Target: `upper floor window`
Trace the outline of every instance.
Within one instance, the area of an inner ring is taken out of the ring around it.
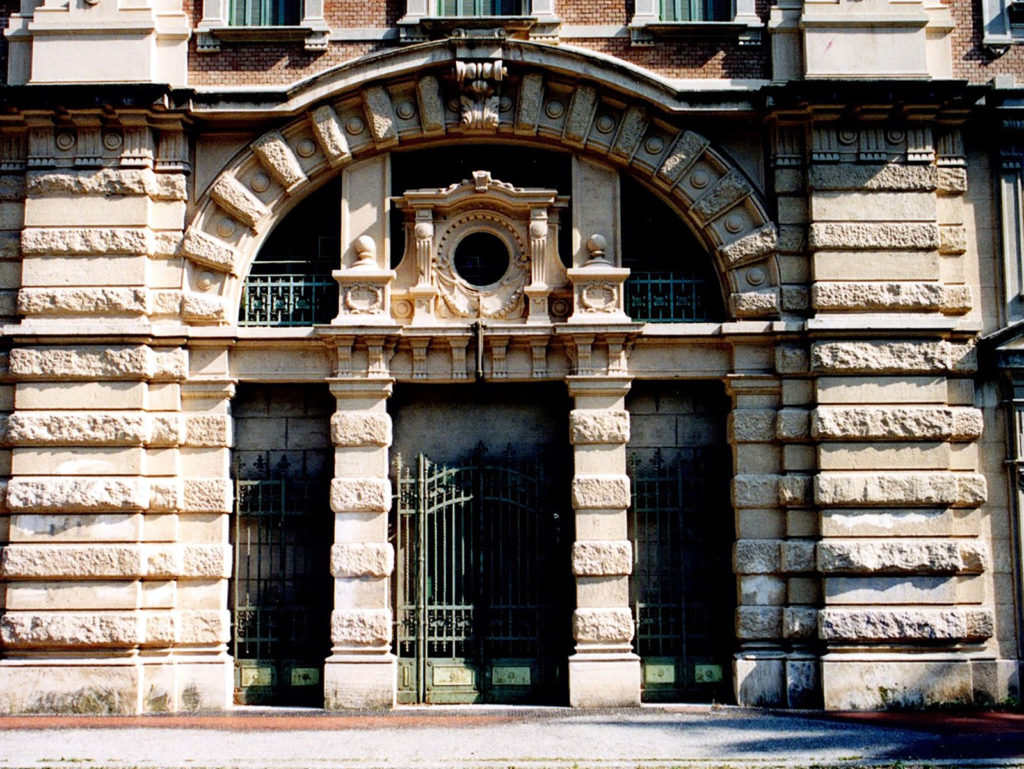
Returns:
[[[661,11],[660,16],[662,21],[673,22],[702,21],[723,21],[731,19],[732,4],[730,0],[661,0]]]
[[[530,14],[530,0],[439,0],[439,15],[444,16],[518,16]]]
[[[231,0],[229,22],[233,26],[291,26],[298,25],[301,18],[301,3],[296,0]]]

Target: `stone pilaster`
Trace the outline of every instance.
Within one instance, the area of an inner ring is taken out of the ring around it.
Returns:
[[[627,512],[630,502],[630,485],[626,470],[625,445],[629,437],[629,417],[624,401],[631,379],[624,377],[573,376],[568,379],[569,391],[576,405],[570,416],[570,430],[574,451],[575,473],[572,484],[572,501],[575,512],[576,534],[572,559],[576,581],[577,607],[572,621],[576,650],[569,660],[570,704],[575,707],[627,706],[640,703],[640,660],[631,647],[635,627],[629,605],[629,575],[632,569],[632,548],[627,536]]]
[[[392,707],[396,700],[396,660],[391,650],[393,615],[390,605],[390,579],[394,566],[394,551],[388,540],[388,514],[391,507],[391,486],[388,476],[388,449],[392,440],[392,423],[385,406],[394,380],[382,377],[341,377],[330,380],[331,390],[338,402],[331,423],[332,440],[335,446],[335,474],[331,489],[331,506],[335,516],[335,540],[331,557],[331,570],[335,580],[335,603],[332,615],[332,652],[325,665],[325,708],[330,709]]]

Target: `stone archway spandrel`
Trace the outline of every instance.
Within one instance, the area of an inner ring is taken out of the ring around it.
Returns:
[[[221,172],[200,201],[182,244],[182,253],[191,263],[184,290],[194,301],[183,303],[187,320],[197,323],[225,323],[237,298],[238,285],[272,227],[299,200],[351,162],[396,149],[466,142],[516,143],[567,150],[617,167],[659,192],[684,219],[712,255],[735,315],[762,317],[777,315],[778,270],[774,257],[776,231],[762,197],[742,171],[704,137],[656,104],[599,88],[604,63],[596,59],[588,73],[594,81],[582,83],[553,71],[539,71],[512,64],[512,74],[500,59],[487,65],[488,87],[463,88],[453,74],[437,69],[408,73],[385,83],[378,80],[355,84],[256,139]]]

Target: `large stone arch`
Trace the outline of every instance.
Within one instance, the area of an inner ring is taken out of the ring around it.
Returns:
[[[762,196],[737,165],[705,137],[687,127],[687,120],[678,108],[678,96],[639,72],[628,72],[598,56],[542,45],[501,40],[477,46],[451,41],[431,43],[364,59],[313,79],[291,94],[286,106],[269,110],[269,115],[282,115],[288,121],[256,138],[229,162],[200,197],[181,245],[187,261],[183,307],[184,320],[191,323],[232,323],[240,284],[265,237],[297,202],[353,162],[397,149],[455,143],[515,143],[563,149],[621,169],[655,191],[676,210],[712,256],[722,285],[729,294],[728,310],[734,317],[773,317],[779,313],[779,272],[774,253],[776,230]],[[464,86],[475,77],[491,89],[482,94]],[[479,67],[466,76],[466,65]]]

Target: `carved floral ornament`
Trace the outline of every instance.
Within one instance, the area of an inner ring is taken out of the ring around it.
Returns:
[[[314,106],[287,125],[260,136],[216,178],[197,205],[198,210],[180,249],[192,265],[185,284],[184,317],[194,323],[229,322],[241,292],[241,280],[267,234],[295,201],[352,163],[403,146],[423,146],[478,140],[484,131],[506,141],[549,148],[554,145],[620,169],[660,192],[705,243],[732,295],[777,293],[776,230],[759,195],[742,174],[703,137],[658,115],[658,106],[642,99],[605,101],[598,87],[560,79],[556,75],[505,66],[510,55],[458,63],[448,50],[457,78],[422,70],[422,59],[410,60],[408,75],[384,86],[378,82],[342,92],[331,101]],[[512,247],[528,252],[534,239],[552,240],[544,231],[552,222],[537,220],[519,234],[522,245],[497,220],[488,225]],[[409,240],[438,239],[443,233],[433,219],[422,219]],[[732,303],[771,317],[778,312],[777,302]],[[586,72],[600,85],[606,63],[587,60]],[[217,277],[203,288],[196,279],[201,272]],[[555,58],[581,54],[554,50],[543,55]],[[522,287],[541,282],[531,274]],[[454,297],[456,307],[466,297]]]

